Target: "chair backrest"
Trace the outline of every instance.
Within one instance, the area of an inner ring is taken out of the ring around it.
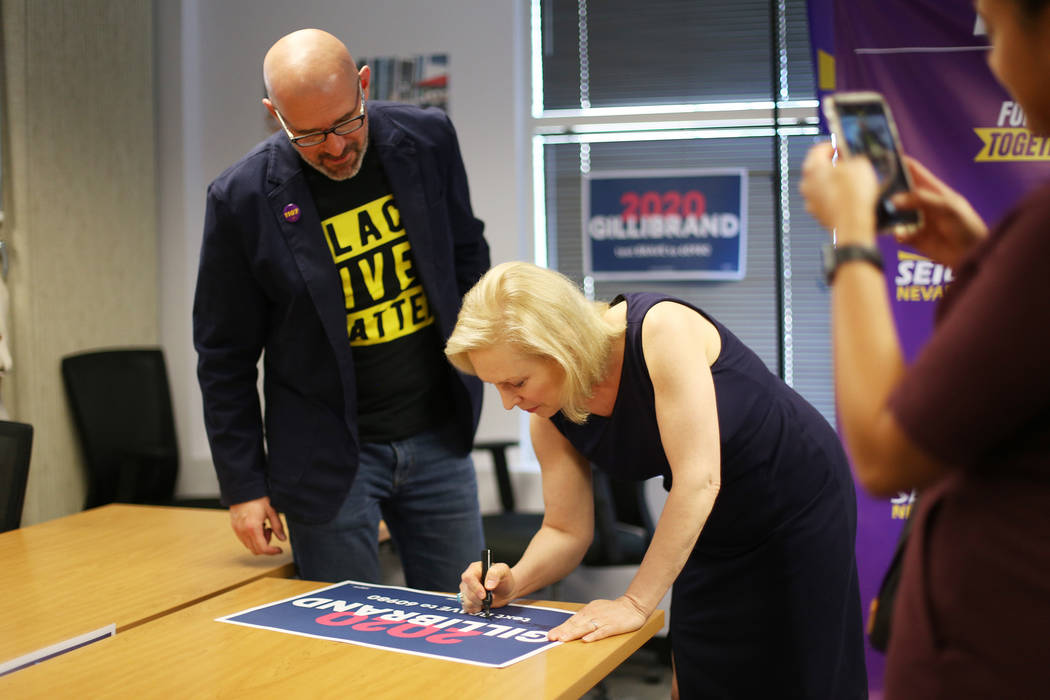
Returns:
[[[33,435],[33,427],[28,424],[10,421],[0,421],[0,532],[6,532],[20,527],[29,468]]]
[[[62,359],[62,373],[67,395],[88,471],[89,488],[86,509],[115,501],[145,503],[168,503],[173,499],[178,466],[178,452],[168,378],[162,350],[153,347],[91,351],[68,356]]]
[[[474,444],[473,449],[486,451],[490,452],[498,487],[502,512],[509,513],[516,511],[516,503],[510,476],[506,452],[509,448],[517,446],[517,441],[500,440],[478,442]]]
[[[654,523],[648,509],[644,491],[644,482],[627,481],[614,478],[592,466],[592,479],[594,494],[595,527],[593,540],[584,557],[584,564],[591,566],[610,566],[640,563],[654,533]],[[505,450],[518,444],[512,441],[475,442],[474,450],[488,450],[491,454],[499,490],[502,512],[483,517],[487,543],[494,552],[499,551],[501,560],[514,562],[519,558],[542,522],[542,513],[517,513]]]
[[[594,494],[595,518],[595,530],[594,539],[584,559],[584,563],[589,566],[615,566],[640,563],[654,534],[654,524],[646,503],[644,493],[644,482],[623,480],[612,477],[592,466],[592,479]]]

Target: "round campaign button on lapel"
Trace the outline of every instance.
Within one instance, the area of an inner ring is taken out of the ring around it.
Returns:
[[[301,211],[299,206],[294,203],[289,203],[281,210],[286,221],[296,223],[301,217]]]

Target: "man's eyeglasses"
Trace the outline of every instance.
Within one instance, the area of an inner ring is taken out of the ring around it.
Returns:
[[[355,132],[362,128],[366,117],[363,90],[359,79],[359,96],[360,106],[358,115],[338,123],[328,129],[295,136],[288,127],[279,111],[275,107],[274,111],[281,125],[292,144],[301,148],[313,147],[322,144],[331,132],[339,136],[345,136]]]

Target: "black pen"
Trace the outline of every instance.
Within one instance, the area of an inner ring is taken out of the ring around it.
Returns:
[[[484,588],[488,571],[491,566],[491,549],[484,549],[481,554],[481,581]],[[485,596],[482,602],[482,609],[483,613],[486,618],[491,618],[492,591],[486,590]]]

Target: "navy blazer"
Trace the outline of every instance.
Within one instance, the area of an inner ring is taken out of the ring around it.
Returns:
[[[349,342],[342,284],[323,235],[321,221],[303,174],[304,163],[283,132],[276,132],[209,185],[192,327],[207,431],[224,503],[228,505],[268,496],[277,509],[305,522],[325,522],[335,516],[356,474],[359,448],[354,360]],[[390,103],[367,102],[369,146],[380,158],[405,224],[418,273],[444,339],[450,337],[463,295],[490,266],[482,222],[473,216],[465,172],[454,128],[444,112]],[[460,374],[447,365],[453,378],[448,414],[455,423],[459,452],[469,452],[480,414],[481,382]],[[265,418],[257,392],[257,363],[263,354]],[[293,222],[281,213],[290,204],[298,206],[301,216]]]

